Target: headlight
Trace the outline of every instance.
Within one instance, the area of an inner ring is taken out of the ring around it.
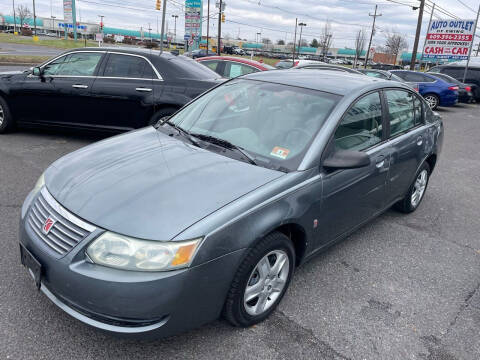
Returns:
[[[87,249],[87,254],[94,263],[110,267],[127,270],[140,271],[164,271],[187,267],[190,265],[192,260],[201,241],[201,238],[183,242],[162,242],[136,239],[110,232],[106,232],[94,241]]]
[[[32,190],[32,194],[37,194],[45,184],[45,181],[44,174],[42,174],[37,181],[33,189]]]

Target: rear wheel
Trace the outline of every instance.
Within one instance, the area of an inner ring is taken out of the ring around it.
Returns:
[[[424,97],[425,100],[429,106],[431,110],[435,110],[438,106],[440,102],[439,98],[437,95],[433,94],[426,94]]]
[[[394,205],[396,209],[404,213],[410,213],[416,210],[422,201],[427,187],[430,174],[431,171],[428,163],[424,163],[417,173],[415,179],[408,192],[404,199]]]
[[[250,251],[238,269],[230,288],[225,305],[223,315],[225,319],[235,326],[246,327],[260,322],[267,318],[275,309],[283,297],[289,285],[294,268],[294,249],[290,239],[280,232],[274,232],[263,239]]]
[[[0,134],[5,133],[12,129],[14,124],[12,116],[7,103],[4,98],[3,99],[0,95]]]

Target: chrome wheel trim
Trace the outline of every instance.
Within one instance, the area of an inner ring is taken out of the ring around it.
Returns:
[[[256,316],[260,315],[268,310],[276,301],[284,289],[286,285],[290,270],[288,254],[282,250],[275,250],[270,252],[259,261],[250,275],[244,293],[244,308],[249,315]]]
[[[4,110],[1,104],[0,105],[0,126],[2,126],[4,122],[5,116]]]
[[[436,97],[432,95],[427,95],[425,98],[425,100],[431,109],[435,108],[438,104],[438,101]]]
[[[418,176],[414,184],[414,190],[411,196],[411,204],[414,208],[417,207],[421,200],[424,194],[426,187],[428,178],[428,174],[427,170],[422,170]]]

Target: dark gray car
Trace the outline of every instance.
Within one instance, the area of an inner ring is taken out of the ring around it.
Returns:
[[[441,149],[443,136],[443,123],[416,92],[403,84],[361,76],[312,70],[255,73],[232,80],[206,93],[162,123],[87,146],[58,160],[47,169],[26,199],[21,212],[20,237],[21,258],[41,291],[57,305],[76,319],[103,330],[143,337],[171,335],[210,322],[222,315],[235,326],[249,326],[265,319],[277,306],[288,287],[295,268],[322,250],[343,238],[393,205],[402,212],[412,212],[419,206]]]

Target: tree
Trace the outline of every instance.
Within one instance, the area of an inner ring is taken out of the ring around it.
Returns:
[[[281,39],[280,39],[278,40],[277,40],[276,44],[279,45],[285,45],[285,41]]]
[[[383,51],[388,54],[393,55],[393,60],[395,65],[399,53],[407,48],[408,48],[408,44],[406,40],[405,41],[405,36],[396,32],[387,32],[386,37],[385,44],[383,48]]]
[[[331,25],[329,21],[327,21],[323,29],[319,38],[319,46],[321,50],[321,54],[323,59],[325,59],[332,44],[332,40],[333,36],[331,28]]]
[[[310,47],[317,48],[319,47],[319,43],[317,39],[315,37],[310,44]]]
[[[303,47],[307,47],[308,45],[308,44],[307,40],[303,39],[301,39],[300,46]]]
[[[358,31],[356,35],[355,46],[355,54],[354,67],[356,67],[358,59],[362,54],[364,50],[365,47],[366,37],[365,31],[366,30],[362,29]]]
[[[261,41],[262,43],[268,45],[268,44],[272,44],[272,41],[268,38],[262,38]]]
[[[20,25],[20,27],[23,27],[25,20],[29,18],[32,18],[32,14],[28,7],[23,5],[19,5],[16,10],[16,15],[19,19]]]

